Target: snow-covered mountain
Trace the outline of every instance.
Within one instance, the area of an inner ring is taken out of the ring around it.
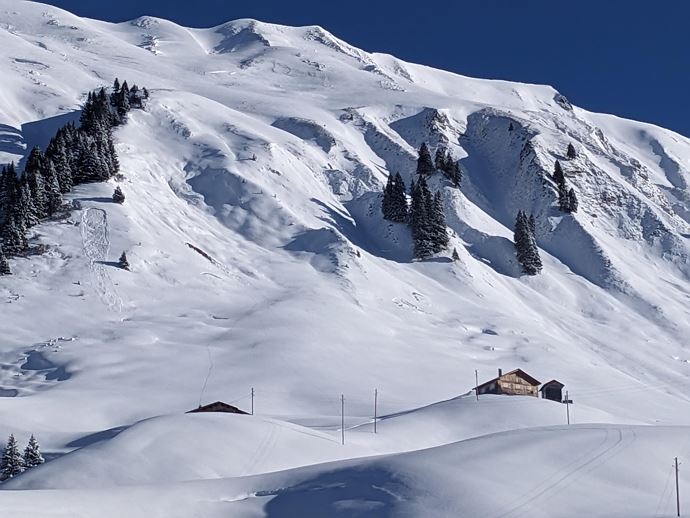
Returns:
[[[304,481],[348,484],[353,472],[369,474],[372,485],[405,483],[370,509],[365,489],[348,494],[342,516],[487,516],[513,516],[508,500],[525,498],[520,511],[545,516],[572,516],[569,509],[550,505],[535,486],[508,489],[512,470],[491,481],[504,500],[476,494],[475,478],[450,474],[453,462],[466,463],[490,478],[497,473],[470,456],[494,454],[494,462],[533,461],[541,476],[571,467],[574,460],[552,460],[569,439],[594,459],[576,477],[588,477],[580,510],[591,515],[605,496],[633,480],[612,481],[597,499],[588,493],[604,469],[623,469],[649,454],[648,443],[664,444],[662,455],[687,454],[686,428],[646,427],[634,449],[623,448],[639,429],[620,424],[690,425],[689,334],[690,140],[663,128],[579,109],[552,87],[473,79],[356,49],[319,27],[288,27],[241,19],[210,29],[188,29],[151,16],[119,24],[88,20],[40,3],[0,0],[0,162],[21,161],[34,144],[44,146],[57,127],[76,118],[87,93],[119,77],[150,89],[146,111],[134,110],[115,134],[123,177],[110,183],[78,186],[68,197],[81,203],[68,219],[35,226],[33,239],[48,247],[43,255],[11,259],[12,276],[1,277],[0,438],[13,433],[24,443],[32,432],[56,459],[5,484],[5,488],[62,488],[81,492],[2,492],[16,515],[34,503],[46,512],[63,505],[67,516],[98,510],[105,494],[128,507],[110,507],[111,516],[188,516],[196,508],[205,516],[296,516],[289,491],[279,508],[277,488],[298,487]],[[388,174],[398,172],[410,184],[420,143],[448,146],[465,175],[459,190],[437,173],[429,181],[442,195],[451,241],[449,252],[426,262],[413,261],[409,229],[382,219],[380,194]],[[461,398],[480,380],[492,378],[498,368],[522,368],[543,382],[556,377],[569,389],[574,423],[612,423],[574,430],[510,431],[561,424],[566,413],[561,404],[527,398]],[[533,213],[544,269],[537,277],[521,276],[511,238],[517,211]],[[132,272],[93,263],[86,252],[89,207],[106,210],[111,261],[126,249]],[[199,404],[223,399],[248,410],[252,386],[257,417],[181,415]],[[551,173],[558,159],[580,202],[576,214],[560,213]],[[263,473],[335,460],[429,448],[440,448],[374,461],[353,461],[261,478]],[[630,516],[640,503],[624,494],[601,516]],[[661,495],[668,458],[639,484],[659,484],[641,495]],[[428,515],[394,502],[413,500],[416,490],[433,499]],[[380,433],[370,434],[374,388],[379,392]],[[348,442],[340,447],[340,394],[344,394]],[[116,183],[126,193],[125,205],[108,203]],[[536,455],[527,438],[539,436],[548,452]],[[447,496],[453,485],[474,496],[472,501]],[[154,493],[171,501],[158,507],[146,504]],[[110,485],[154,484],[145,488],[111,490]],[[603,462],[619,450],[627,452],[613,464]],[[578,150],[574,160],[565,156],[569,142]],[[434,495],[433,477],[447,480]],[[322,517],[321,500],[307,509]]]

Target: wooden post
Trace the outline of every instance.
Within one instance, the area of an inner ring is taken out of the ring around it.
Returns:
[[[677,512],[677,516],[679,517],[681,516],[680,511],[679,487],[679,470],[678,466],[679,466],[677,457],[676,456],[674,460],[675,462],[675,476],[676,494]]]
[[[567,423],[568,425],[570,424],[569,411],[569,407],[570,401],[568,393],[568,391],[566,391],[566,396],[565,400],[566,406],[567,419]]]
[[[374,432],[376,435],[377,431],[377,389],[375,389],[374,398]]]
[[[477,402],[479,400],[478,385],[478,370],[475,369],[475,390],[476,398]]]
[[[341,441],[344,446],[345,442],[345,437],[344,430],[345,432],[344,421],[344,395],[341,394]]]
[[[251,415],[254,415],[254,389],[252,386],[251,391]]]

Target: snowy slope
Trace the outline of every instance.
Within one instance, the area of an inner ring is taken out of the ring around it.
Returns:
[[[434,447],[494,432],[563,423],[562,405],[515,399],[469,408],[467,398],[452,399],[474,387],[474,369],[487,380],[499,369],[522,368],[542,381],[561,379],[575,401],[574,422],[689,425],[688,268],[690,140],[664,129],[572,107],[551,87],[472,79],[356,49],[318,27],[293,28],[240,19],[212,29],[189,29],[149,16],[119,25],[87,20],[39,3],[0,0],[0,61],[5,72],[0,90],[0,162],[20,160],[33,144],[44,144],[58,126],[74,118],[88,91],[120,78],[151,89],[147,111],[134,111],[116,136],[127,202],[123,205],[108,203],[115,183],[79,187],[69,196],[83,204],[68,220],[39,225],[34,238],[50,247],[45,255],[11,260],[14,276],[0,278],[2,342],[0,346],[0,438],[13,431],[23,443],[34,432],[47,452],[63,456],[6,486],[75,488],[244,476],[340,459]],[[447,220],[461,261],[412,262],[409,230],[381,219],[379,193],[388,173],[399,171],[409,184],[420,143],[449,145],[466,177],[459,191],[437,176],[430,183],[443,191]],[[535,214],[545,273],[535,278],[520,277],[511,240],[514,216],[521,208]],[[248,409],[250,387],[255,387],[258,418],[235,425],[219,418],[201,426],[183,412],[218,398]],[[126,249],[133,272],[91,264],[87,253],[105,232],[93,208],[106,211],[112,261]],[[581,203],[578,214],[558,213],[551,172],[558,158]],[[379,390],[379,415],[394,416],[379,423],[381,434],[370,434],[374,388]],[[345,449],[338,447],[342,393],[351,436]],[[198,437],[195,455],[180,459],[170,453]],[[227,435],[247,448],[215,447]],[[147,464],[133,473],[122,467],[143,456]],[[564,159],[569,141],[579,150],[578,159]],[[302,442],[301,433],[314,433],[319,439]],[[188,468],[180,474],[170,467],[176,462]]]

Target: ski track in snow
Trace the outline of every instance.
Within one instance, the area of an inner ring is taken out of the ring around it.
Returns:
[[[83,212],[80,226],[84,253],[89,260],[89,266],[93,288],[99,297],[110,310],[122,313],[123,303],[117,292],[107,269],[107,262],[110,249],[107,214],[103,209],[95,208],[88,208]]]

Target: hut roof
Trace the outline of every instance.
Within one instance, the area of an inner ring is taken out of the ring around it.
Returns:
[[[543,391],[546,387],[552,387],[563,388],[564,384],[554,379],[543,384],[539,391]]]
[[[481,388],[485,386],[495,382],[504,377],[513,374],[515,374],[521,377],[531,385],[536,386],[540,385],[540,382],[531,376],[521,369],[515,369],[515,370],[505,373],[501,375],[479,385],[477,388]]]
[[[228,413],[241,414],[248,415],[248,412],[243,411],[236,407],[228,404],[221,401],[216,401],[216,402],[201,406],[195,409],[188,411],[187,413],[215,412]]]

